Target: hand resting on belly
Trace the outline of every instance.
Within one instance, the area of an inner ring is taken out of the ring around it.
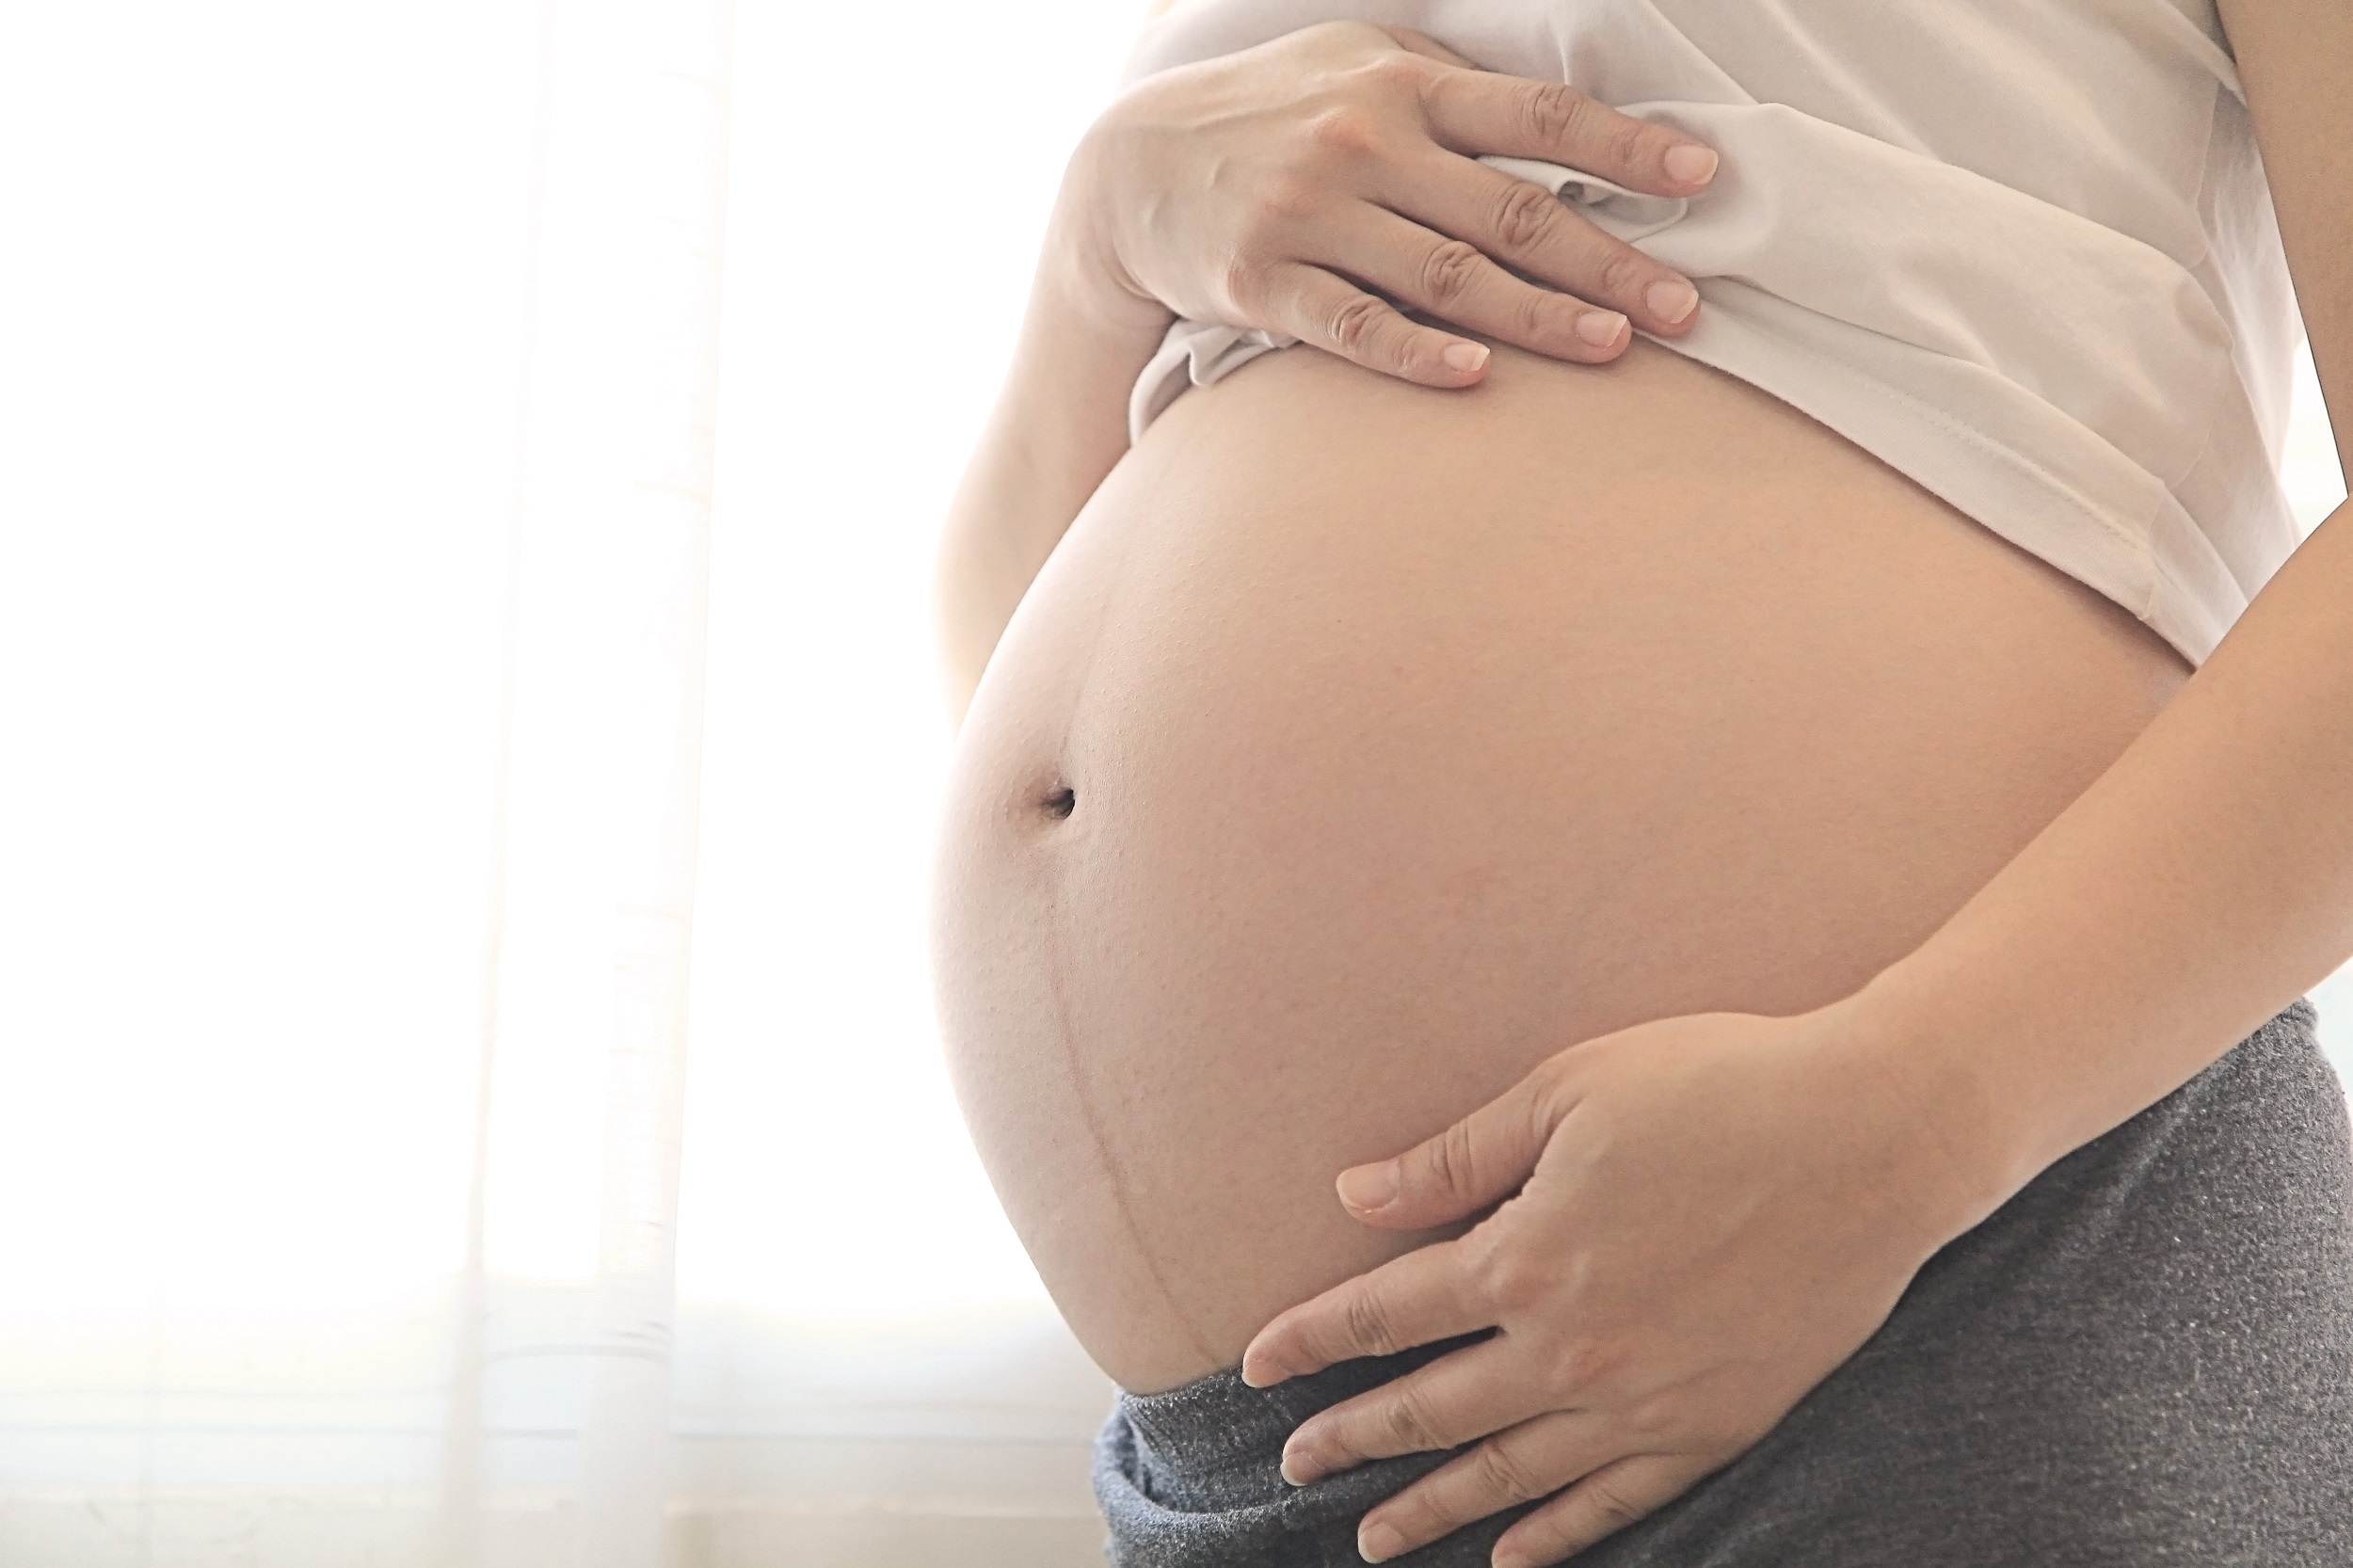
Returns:
[[[944,1034],[973,1135],[1016,1227],[1082,1342],[1126,1386],[1150,1391],[1230,1364],[1282,1309],[1378,1267],[1472,1280],[1505,1332],[1454,1391],[1529,1378],[1528,1356],[1598,1413],[1513,1455],[1525,1486],[1593,1478],[1521,1527],[1531,1563],[1657,1502],[1729,1454],[1866,1336],[1955,1208],[1890,1202],[1811,1232],[1774,1225],[1910,1177],[1911,1151],[1885,1138],[1820,1136],[1826,1107],[1900,1122],[1905,1095],[1851,1078],[1832,1005],[1925,936],[2115,757],[2181,683],[2180,661],[2127,617],[1765,394],[1644,344],[1577,340],[1576,303],[1537,290],[1508,323],[1556,360],[1498,349],[1470,376],[1444,363],[1445,335],[1355,303],[1303,334],[1424,388],[1311,355],[1279,354],[1173,408],[1111,475],[1119,373],[1097,328],[1117,310],[1033,317],[1020,369],[959,511],[1002,555],[1002,519],[1026,507],[1048,560],[988,666],[960,747],[941,849],[936,947]],[[1355,1224],[1329,1199],[1334,1172],[1388,1155],[1491,1102],[1551,1109],[1571,1144],[1525,1136],[1472,1192]],[[1780,1146],[1807,1152],[1782,1173],[1789,1212],[1704,1216],[1688,1253],[1638,1223],[1673,1221],[1673,1185],[1635,1174],[1689,1156],[1747,1183]],[[1297,1441],[1303,1474],[1418,1434],[1506,1430],[1461,1400],[1399,1423],[1394,1405],[1337,1409]],[[1848,1309],[1795,1328],[1773,1308],[1724,1324],[1782,1248],[1842,1275]],[[1470,1266],[1539,1216],[1593,1223],[1588,1261],[1618,1284]],[[1375,1512],[1407,1544],[1500,1505],[1492,1469],[1482,1488],[1447,1471]],[[1144,288],[1098,228],[1072,220],[1066,252],[1108,299],[1219,313]],[[1266,1329],[1253,1375],[1342,1352],[1328,1297]],[[1308,117],[1374,207],[1401,142],[1368,141],[1365,120]],[[1310,251],[1330,217],[1255,253],[1264,272],[1347,271],[1419,306],[1414,292]],[[1532,1167],[1542,1179],[1469,1238],[1414,1250],[1508,1191]],[[1665,1322],[1641,1345],[1567,1327],[1561,1303],[1621,1323]],[[1178,114],[1128,147],[1179,148]],[[1094,496],[1064,537],[1059,500]],[[1677,1086],[1699,1096],[1674,1132]]]
[[[1094,268],[1142,298],[1195,320],[1284,332],[1376,371],[1440,388],[1475,383],[1486,358],[1481,344],[1406,320],[1388,300],[1431,312],[1467,330],[1576,362],[1601,362],[1624,351],[1630,320],[1661,336],[1687,332],[1696,320],[1698,291],[1670,268],[1596,228],[1546,188],[1474,161],[1486,153],[1552,162],[1656,196],[1690,196],[1712,179],[1717,154],[1681,134],[1623,115],[1565,85],[1487,73],[1431,39],[1410,30],[1338,21],[1304,28],[1257,48],[1160,73],[1134,86],[1096,121],[1072,168],[1097,247]]]
[[[1644,344],[1606,368],[1498,350],[1488,382],[1465,392],[1418,389],[1302,349],[1273,355],[1174,405],[1104,486],[1042,573],[989,668],[958,744],[940,843],[935,952],[944,1035],[969,1125],[1010,1215],[1081,1341],[1125,1386],[1150,1392],[1230,1364],[1275,1314],[1415,1244],[1353,1223],[1330,1197],[1334,1175],[1435,1134],[1575,1042],[1681,1012],[1801,1013],[1843,997],[1927,936],[2132,740],[2184,678],[2179,663],[2147,630],[1769,395]]]
[[[1682,136],[1617,113],[1565,86],[1485,73],[1418,33],[1341,22],[1311,27],[1239,55],[1160,74],[1134,87],[1102,115],[1073,155],[1052,219],[1012,373],[952,507],[940,552],[938,589],[952,705],[960,715],[996,641],[1048,553],[1128,444],[1128,397],[1178,312],[1194,320],[1288,334],[1378,371],[1433,387],[1473,387],[1485,376],[1486,344],[1407,318],[1399,303],[1511,344],[1581,363],[1611,360],[1632,341],[1627,322],[1667,337],[1689,329],[1702,309],[1690,281],[1596,228],[1547,190],[1476,161],[1488,153],[1541,160],[1656,196],[1688,197],[1712,179],[1716,154]]]
[[[1927,1084],[1910,1080],[1843,1001],[1795,1018],[1715,1013],[1661,1019],[1575,1046],[1547,1060],[1511,1092],[1399,1159],[1343,1173],[1340,1197],[1365,1224],[1416,1232],[1502,1207],[1462,1238],[1424,1247],[1277,1317],[1245,1351],[1242,1374],[1254,1386],[1492,1327],[1496,1336],[1308,1419],[1286,1447],[1284,1477],[1300,1485],[1365,1460],[1489,1441],[1378,1505],[1359,1524],[1360,1551],[1381,1562],[1508,1507],[1550,1496],[1497,1541],[1495,1568],[1548,1565],[1652,1512],[1748,1448],[1880,1327],[1920,1266],[1999,1202],[1940,1142]]]

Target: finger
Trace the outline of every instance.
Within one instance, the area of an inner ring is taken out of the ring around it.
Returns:
[[[1264,1327],[1244,1351],[1241,1374],[1248,1386],[1263,1387],[1358,1357],[1388,1354],[1494,1325],[1495,1316],[1469,1274],[1459,1241],[1445,1241],[1417,1249],[1287,1311]]]
[[[1382,1561],[1425,1544],[1491,1514],[1548,1495],[1578,1480],[1613,1456],[1598,1417],[1585,1412],[1561,1412],[1529,1419],[1490,1439],[1382,1503],[1364,1517],[1358,1530],[1360,1555],[1371,1562]]]
[[[1616,359],[1631,341],[1626,315],[1515,278],[1468,241],[1449,238],[1384,208],[1359,202],[1318,234],[1319,252],[1311,259],[1360,278],[1392,297],[1461,327],[1559,359],[1589,363]],[[1561,204],[1540,187],[1529,185],[1556,207]]]
[[[1548,1140],[1569,1108],[1549,1064],[1535,1070],[1511,1090],[1395,1160],[1344,1170],[1336,1182],[1340,1199],[1358,1221],[1385,1228],[1427,1228],[1465,1218],[1515,1192],[1532,1172]],[[1399,1263],[1435,1250],[1424,1249]]]
[[[1285,1445],[1280,1471],[1291,1483],[1303,1485],[1372,1459],[1446,1450],[1520,1424],[1544,1413],[1549,1400],[1540,1381],[1527,1377],[1500,1340],[1493,1339],[1449,1353],[1410,1373],[1320,1413],[1295,1430]]]
[[[1274,269],[1265,287],[1266,308],[1275,326],[1306,342],[1371,370],[1432,388],[1460,388],[1481,380],[1490,353],[1486,345],[1451,332],[1413,322],[1385,301],[1320,267],[1291,262]]]
[[[1641,1455],[1611,1462],[1583,1478],[1560,1496],[1514,1524],[1497,1543],[1492,1558],[1493,1568],[1546,1568],[1643,1518],[1678,1496],[1707,1473],[1709,1466],[1682,1455]]]
[[[1493,153],[1541,159],[1593,174],[1633,190],[1662,196],[1687,196],[1705,187],[1719,167],[1716,152],[1680,132],[1621,113],[1570,86],[1472,70],[1435,71],[1422,92],[1424,110],[1435,140],[1472,156]]]
[[[1591,302],[1624,312],[1644,330],[1672,335],[1686,331],[1695,323],[1700,297],[1694,285],[1676,271],[1606,232],[1544,186],[1510,176],[1470,158],[1436,152],[1401,174],[1396,188],[1381,198],[1399,215],[1445,234],[1461,236],[1490,257]]]

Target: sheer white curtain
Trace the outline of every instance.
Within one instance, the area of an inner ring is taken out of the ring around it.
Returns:
[[[13,238],[0,264],[0,1562],[35,1564],[1080,1563],[1098,1558],[1082,1464],[1108,1391],[1055,1322],[980,1179],[936,1063],[920,942],[924,846],[946,738],[927,648],[925,556],[949,486],[991,390],[1061,152],[1105,90],[1133,15],[1065,2],[999,19],[939,6],[823,18],[725,0],[423,0],[403,6],[238,0],[220,7],[21,8],[0,22],[0,191]]]
[[[0,1564],[196,1568],[822,1565],[1065,1568],[1100,1560],[1083,1460],[1109,1392],[1057,1324],[981,1178],[937,1067],[921,950],[925,850],[945,746],[924,604],[932,532],[1000,369],[1063,152],[1101,101],[1141,5],[827,7],[713,0],[232,0],[203,8],[13,7],[0,37]],[[2307,372],[2288,469],[2308,519],[2342,493]]]

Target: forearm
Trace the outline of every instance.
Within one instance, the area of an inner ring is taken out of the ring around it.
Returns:
[[[1065,529],[1128,446],[1127,407],[1131,385],[1160,343],[1171,316],[1164,309],[1118,286],[1089,263],[1074,198],[1066,194],[1044,248],[1012,366],[944,523],[937,563],[936,594],[945,677],[952,712],[959,724],[992,652],[1020,600]]]
[[[1932,937],[1851,1000],[1885,1080],[1918,1093],[1922,1120],[1983,1208],[1999,1202],[2048,1164],[2171,1092],[2353,953],[2353,506],[2342,506],[2287,560],[2203,666],[2117,762]],[[2283,241],[2344,462],[2353,469],[2353,164],[2341,86],[2353,66],[2353,11],[2333,0],[2223,0],[2222,11],[2253,117]]]
[[[1961,1205],[1989,1210],[2048,1164],[2169,1094],[2353,954],[2353,506],[2342,507],[2280,571],[2205,664],[2121,757],[1921,948],[1885,971],[1850,1003],[1885,1070],[1917,1090],[1929,1128],[1961,1175]]]

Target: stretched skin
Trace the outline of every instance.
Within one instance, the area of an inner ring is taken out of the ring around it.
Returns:
[[[1499,347],[1484,383],[1465,392],[1417,389],[1302,349],[1271,356],[1175,405],[1116,467],[1055,549],[1000,643],[966,720],[940,840],[935,952],[944,1033],[962,1105],[1006,1210],[1082,1344],[1124,1387],[1150,1392],[1229,1365],[1273,1314],[1429,1238],[1359,1226],[1332,1195],[1337,1170],[1403,1149],[1503,1091],[1561,1046],[1648,1018],[1715,1009],[1791,1013],[1844,997],[1918,945],[2122,752],[2188,676],[2177,655],[2116,606],[2009,545],[1824,427],[1744,384],[1642,343],[1611,366],[1572,366]]]

